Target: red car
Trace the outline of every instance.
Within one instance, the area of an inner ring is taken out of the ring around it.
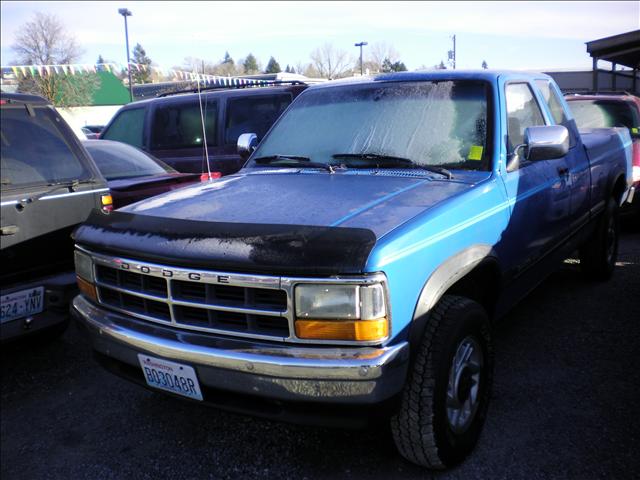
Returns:
[[[628,128],[633,142],[632,173],[634,190],[632,203],[625,203],[621,209],[621,215],[632,215],[635,227],[640,227],[640,99],[636,96],[626,93],[617,94],[613,93],[603,93],[601,94],[578,94],[566,95],[565,99],[569,104],[578,128],[624,127]]]
[[[116,209],[143,199],[194,183],[200,182],[201,175],[190,173],[180,173],[156,158],[130,145],[115,141],[103,140],[82,141],[83,145],[92,157],[101,172],[106,179],[113,198],[113,205]]]

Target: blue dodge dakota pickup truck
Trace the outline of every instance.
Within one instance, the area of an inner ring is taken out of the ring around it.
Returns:
[[[579,133],[553,79],[541,74],[448,71],[383,75],[310,87],[294,101],[258,146],[252,134],[240,136],[238,149],[251,157],[237,174],[149,199],[107,215],[96,212],[75,232],[77,277],[81,293],[73,302],[72,313],[88,331],[98,360],[113,372],[148,387],[231,410],[302,422],[355,423],[362,417],[388,418],[399,453],[414,463],[438,470],[457,464],[472,450],[480,434],[489,403],[492,375],[491,324],[553,271],[561,261],[577,249],[584,274],[601,281],[610,277],[615,266],[618,240],[618,208],[627,196],[631,156],[629,135],[625,130],[603,129]]]

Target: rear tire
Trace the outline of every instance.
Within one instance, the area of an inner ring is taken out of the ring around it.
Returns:
[[[445,295],[429,314],[426,328],[402,394],[401,404],[398,411],[391,419],[391,427],[395,443],[402,456],[411,462],[432,469],[443,469],[460,463],[473,449],[480,435],[486,415],[490,394],[493,370],[493,355],[487,314],[479,304],[467,298]]]
[[[617,258],[620,227],[619,214],[619,209],[614,197],[611,197],[606,204],[604,212],[599,220],[596,230],[591,238],[580,250],[580,263],[581,269],[588,278],[599,281],[605,281],[611,278],[614,270]]]

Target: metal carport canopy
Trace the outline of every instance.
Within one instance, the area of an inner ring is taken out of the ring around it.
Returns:
[[[617,35],[587,42],[587,52],[595,59],[600,59],[619,65],[623,65],[632,69],[638,69],[640,66],[640,30],[636,30]]]

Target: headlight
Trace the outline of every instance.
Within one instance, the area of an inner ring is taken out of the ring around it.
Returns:
[[[382,284],[364,285],[335,285],[301,284],[295,287],[296,336],[305,339],[375,341],[382,340],[388,336],[389,332],[384,290]]]
[[[83,253],[76,250],[74,255],[76,274],[83,279],[93,283],[94,279],[93,272],[93,264],[91,258],[87,255]]]
[[[90,256],[76,250],[74,256],[76,275],[78,286],[81,293],[95,301],[97,300],[97,295],[96,288],[94,284],[93,263]]]

